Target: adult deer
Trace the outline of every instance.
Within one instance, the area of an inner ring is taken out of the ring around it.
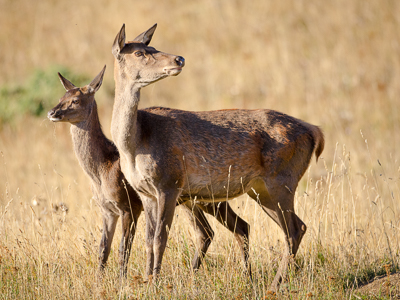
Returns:
[[[114,75],[116,87],[111,129],[111,134],[121,156],[121,168],[128,181],[138,193],[142,201],[146,215],[153,216],[146,219],[146,237],[147,257],[146,276],[153,274],[154,279],[159,273],[163,255],[167,242],[168,230],[173,220],[175,205],[178,198],[188,202],[194,199],[202,203],[228,200],[245,193],[258,202],[266,213],[281,227],[286,237],[287,246],[276,275],[271,286],[271,290],[277,290],[279,284],[286,272],[290,256],[296,254],[302,238],[306,231],[306,226],[294,212],[294,193],[301,178],[307,169],[314,151],[318,159],[324,148],[324,136],[319,128],[295,118],[272,110],[245,110],[241,109],[198,112],[193,112],[157,107],[138,110],[141,88],[166,77],[178,75],[184,66],[184,59],[179,56],[164,53],[148,46],[155,30],[156,25],[141,34],[131,42],[125,43],[125,28],[124,24],[116,37],[112,47],[112,52],[115,58]]]
[[[120,167],[119,154],[115,145],[103,134],[99,120],[96,102],[94,96],[102,84],[105,68],[97,75],[89,85],[79,88],[74,85],[58,73],[59,77],[66,91],[65,95],[59,100],[59,104],[48,112],[48,118],[54,122],[71,122],[71,132],[75,153],[82,168],[90,179],[93,196],[101,208],[103,220],[103,232],[100,245],[99,265],[102,271],[107,261],[118,218],[122,217],[122,238],[119,251],[119,259],[121,276],[126,276],[128,262],[132,243],[138,219],[143,208],[139,196],[126,181]],[[236,215],[229,205],[216,203],[208,206],[200,205],[194,205],[190,201],[181,206],[195,228],[196,242],[196,252],[192,264],[194,269],[199,268],[201,261],[209,246],[214,234],[213,230],[205,217],[204,212],[211,214],[216,217],[218,221],[234,233],[241,249],[246,266],[248,258],[248,246],[249,226],[246,222]],[[156,215],[150,215],[146,218],[154,219]]]

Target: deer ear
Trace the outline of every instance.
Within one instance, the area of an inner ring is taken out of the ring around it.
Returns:
[[[142,33],[134,39],[134,41],[144,43],[145,45],[149,45],[150,42],[157,26],[157,23],[151,27],[151,28],[146,31]]]
[[[101,71],[92,81],[89,85],[89,88],[90,92],[94,93],[98,91],[102,84],[103,80],[104,72],[105,74],[106,64],[103,69]]]
[[[65,78],[59,73],[58,74],[59,78],[62,84],[66,90],[67,91],[71,90],[72,89],[76,88],[76,86],[70,82],[70,81]]]
[[[125,24],[123,24],[122,27],[116,37],[113,44],[112,49],[112,54],[113,54],[115,58],[119,59],[120,57],[120,53],[123,48],[125,45]]]

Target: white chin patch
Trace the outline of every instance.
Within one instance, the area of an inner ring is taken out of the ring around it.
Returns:
[[[50,121],[57,122],[62,120],[62,118],[56,118],[52,117],[48,119],[52,120]]]
[[[166,74],[170,76],[174,76],[179,74],[182,70],[181,68],[171,68],[173,69],[169,69],[165,70]]]

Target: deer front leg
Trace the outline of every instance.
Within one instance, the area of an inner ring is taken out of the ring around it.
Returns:
[[[164,252],[166,247],[169,231],[171,227],[177,200],[179,193],[177,189],[167,191],[160,191],[158,201],[158,205],[157,224],[154,237],[154,261],[153,278],[156,279],[161,269],[161,265]]]
[[[118,219],[118,215],[110,214],[112,213],[107,214],[103,213],[103,231],[99,249],[99,267],[100,271],[103,271],[107,261],[111,248],[112,241],[115,231],[116,226]]]
[[[145,232],[146,256],[146,272],[144,277],[146,281],[149,279],[148,276],[153,274],[154,262],[154,240],[155,232],[157,221],[156,222],[157,216],[157,202],[155,199],[143,194],[139,194],[142,201],[145,214],[146,222]]]
[[[129,212],[125,211],[122,215],[122,236],[119,251],[120,274],[122,278],[126,277],[127,273],[127,268],[131,250],[131,248],[137,225],[137,221],[140,215],[141,211],[135,211]]]

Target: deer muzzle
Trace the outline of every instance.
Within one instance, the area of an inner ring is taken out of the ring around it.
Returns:
[[[59,110],[58,110],[53,109],[49,111],[47,115],[48,119],[54,122],[57,122],[62,120],[63,119],[62,115],[61,115]]]
[[[178,55],[175,59],[176,67],[166,67],[164,68],[164,72],[169,76],[175,76],[179,74],[180,74],[181,71],[185,64],[185,60],[183,57],[179,56]]]

